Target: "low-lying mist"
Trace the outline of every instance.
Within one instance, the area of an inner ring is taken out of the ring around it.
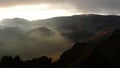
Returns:
[[[50,29],[46,27],[43,27],[39,26],[41,27],[36,26],[38,27],[34,27],[30,26],[33,24],[29,24],[29,23],[25,25],[24,23],[22,24],[21,25],[19,21],[14,21],[17,22],[19,22],[19,24],[14,24],[15,23],[14,22],[10,22],[2,21],[1,24],[2,22],[0,30],[0,58],[5,55],[15,56],[16,55],[20,55],[21,58],[25,60],[31,59],[36,57],[45,56],[53,57],[55,59],[59,58],[59,55],[64,51],[70,47],[70,42],[61,35],[60,33],[53,29]],[[9,23],[13,23],[13,24],[12,24]]]

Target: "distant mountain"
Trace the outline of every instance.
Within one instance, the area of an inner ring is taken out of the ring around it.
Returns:
[[[99,15],[91,14],[88,14],[84,15],[76,15],[70,16],[60,17],[56,17],[47,19],[39,20],[30,21],[23,19],[19,18],[9,19],[5,19],[2,21],[0,22],[3,24],[7,24],[13,26],[13,25],[16,26],[20,26],[25,28],[26,27],[32,28],[37,27],[47,27],[56,29],[60,32],[62,33],[63,32],[72,31],[81,30],[85,30],[90,32],[94,32],[95,30],[95,32],[100,30],[104,30],[106,28],[115,28],[119,27],[118,28],[120,27],[120,22],[119,24],[120,18],[120,16],[114,15]]]
[[[85,31],[86,30],[81,30],[77,31],[78,30],[74,31],[63,33],[62,34],[64,37],[69,39],[75,42],[78,41],[82,41],[87,40],[91,37],[95,35],[94,33]]]
[[[44,27],[50,28],[55,30],[60,33],[65,37],[71,40],[76,41],[80,41],[86,39],[87,39],[92,35],[104,30],[110,28],[108,29],[120,28],[120,16],[114,15],[99,15],[91,14],[87,14],[85,15],[76,15],[70,16],[60,17],[56,17],[47,19],[39,20],[29,21],[24,19],[18,18],[10,19],[6,19],[0,22],[1,23],[3,24],[2,27],[6,25],[7,26],[16,26],[28,31],[30,31],[35,28]]]
[[[0,22],[2,24],[0,26],[5,27],[3,28],[8,27],[17,27],[21,28],[25,30],[29,30],[33,27],[31,22],[27,20],[20,18],[15,18],[11,19],[5,19]]]
[[[40,26],[38,25],[42,26],[52,28],[58,31],[59,32],[65,37],[73,41],[76,41],[87,40],[88,38],[101,31],[104,31],[106,29],[110,29],[119,28],[120,26],[120,16],[110,15],[101,15],[89,14],[87,15],[77,15],[71,16],[61,17],[57,17],[48,19],[40,20],[32,21],[36,26]]]
[[[114,28],[118,27],[118,29],[120,25],[119,20],[120,22],[120,16],[110,15],[101,15],[90,14],[86,15],[78,15],[70,16],[66,17],[68,16],[64,17],[58,17],[42,20],[31,21],[37,24],[44,25],[42,26],[49,27],[53,27],[59,30],[60,32],[65,31],[69,31],[74,30],[72,31],[79,30],[84,30],[82,29],[87,30],[91,32],[92,31],[97,31],[107,28]]]
[[[21,18],[15,18],[11,19],[4,19],[0,22],[4,24],[13,25],[13,24],[16,25],[24,25],[29,23],[29,21]]]
[[[34,36],[33,37],[37,36],[37,37],[41,36],[42,37],[50,37],[54,36],[56,32],[55,32],[52,30],[45,27],[38,27],[40,28],[35,28],[31,30],[27,33],[29,37],[30,36]]]

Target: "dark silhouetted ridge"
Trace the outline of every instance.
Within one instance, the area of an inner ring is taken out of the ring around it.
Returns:
[[[110,37],[103,42],[103,41],[96,45],[98,46],[93,50],[93,52],[90,57],[87,58],[89,59],[84,60],[82,64],[81,62],[82,67],[80,68],[119,68],[120,64],[119,66],[120,54],[119,56],[120,50],[120,30],[119,29],[115,29],[112,33]]]
[[[79,43],[81,42],[78,42],[74,44],[72,48],[64,52],[60,57],[59,63],[60,63],[62,67],[63,65],[63,68],[67,68],[68,65],[73,63],[73,65],[78,65],[74,63],[78,63],[79,61],[79,63],[89,55],[92,51],[94,47],[94,44],[89,43],[85,42],[81,43],[83,42]]]

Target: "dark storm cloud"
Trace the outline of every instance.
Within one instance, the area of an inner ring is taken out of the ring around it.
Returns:
[[[120,6],[119,8],[120,4],[120,0],[0,0],[0,6],[3,7],[8,6],[6,7],[10,6],[21,5],[25,5],[30,4],[28,5],[33,4],[41,4],[45,3],[50,4],[57,8],[58,6],[58,5],[62,7],[63,8],[67,6],[68,7],[72,9],[76,9],[82,12],[89,13],[106,13],[115,14],[119,14],[120,12],[119,13],[120,9]]]

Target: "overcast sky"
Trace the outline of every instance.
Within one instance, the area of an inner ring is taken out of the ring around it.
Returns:
[[[7,8],[16,6],[27,5],[37,5],[46,4],[50,5],[49,8],[50,11],[52,9],[54,11],[53,9],[58,9],[56,8],[67,10],[72,10],[69,12],[65,12],[68,13],[72,12],[75,13],[80,13],[78,12],[83,13],[95,13],[110,14],[120,14],[120,0],[0,0],[0,8]],[[57,13],[55,14],[59,14],[61,13]],[[58,15],[57,15],[55,16],[60,16]],[[66,13],[65,15],[67,15]]]
[[[21,5],[25,4],[23,5],[37,4],[41,4],[45,3],[50,4],[61,4],[61,6],[71,5],[72,6],[75,8],[80,9],[82,11],[98,12],[101,12],[99,11],[103,12],[103,11],[110,12],[118,12],[120,9],[120,0],[0,0],[0,5],[1,7],[10,6]]]

